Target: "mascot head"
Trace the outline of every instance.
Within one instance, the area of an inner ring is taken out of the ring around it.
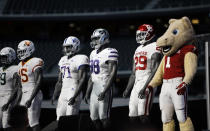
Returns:
[[[169,56],[173,54],[178,51],[179,48],[186,44],[187,44],[191,43],[194,39],[194,30],[190,21],[188,17],[183,17],[180,19],[170,19],[169,22],[169,26],[167,30],[157,41],[157,46],[161,47],[162,51],[164,55]]]

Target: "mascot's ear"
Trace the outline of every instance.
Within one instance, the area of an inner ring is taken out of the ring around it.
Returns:
[[[170,25],[172,23],[177,20],[175,19],[170,19],[169,22]]]
[[[188,28],[192,28],[191,22],[189,18],[185,16],[183,17],[182,18],[183,24]]]

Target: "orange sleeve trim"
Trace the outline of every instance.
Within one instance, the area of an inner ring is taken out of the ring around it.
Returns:
[[[32,72],[34,72],[35,68],[40,67],[44,64],[40,63],[39,64],[33,67]]]

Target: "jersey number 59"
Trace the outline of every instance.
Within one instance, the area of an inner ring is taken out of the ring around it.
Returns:
[[[141,56],[137,57],[136,55],[135,60],[136,70],[145,70],[147,67],[147,57],[145,56]]]

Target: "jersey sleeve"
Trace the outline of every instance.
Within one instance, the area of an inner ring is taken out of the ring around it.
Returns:
[[[118,56],[119,58],[118,51],[116,49],[112,48],[110,48],[109,50],[108,48],[107,57],[107,62],[109,60],[114,61],[118,61]]]
[[[198,50],[195,45],[187,45],[183,47],[182,52],[185,54],[189,52],[196,53],[194,54],[198,55]]]
[[[154,42],[154,52],[157,53],[161,53],[161,48],[157,46],[157,44],[158,43]]]
[[[89,65],[89,61],[88,57],[84,55],[82,55],[78,56],[77,60],[78,58],[77,63],[77,69],[79,70],[81,66],[88,65]]]
[[[59,62],[58,64],[59,68],[62,66],[63,57],[62,57]]]
[[[44,62],[41,58],[37,58],[34,62],[34,68],[33,66],[32,71],[33,73],[36,69],[40,68],[43,68],[44,66]]]

